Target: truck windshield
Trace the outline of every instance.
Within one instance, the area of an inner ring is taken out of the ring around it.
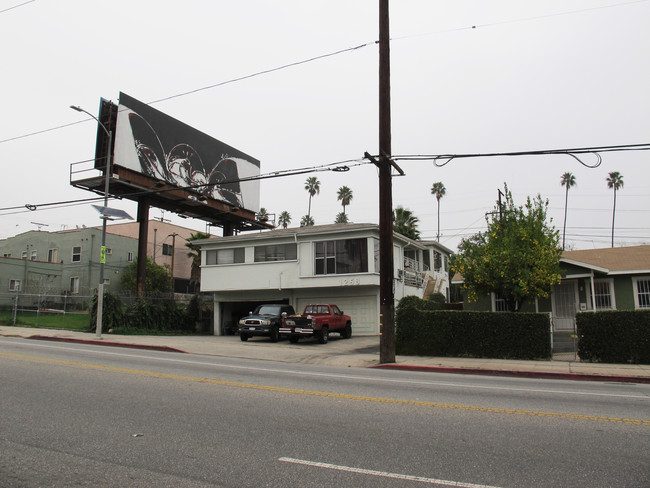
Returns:
[[[281,307],[277,305],[260,305],[255,312],[256,315],[280,315],[281,309]]]

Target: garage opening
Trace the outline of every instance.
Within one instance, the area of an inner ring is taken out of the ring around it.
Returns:
[[[290,302],[288,298],[287,299],[275,300],[265,300],[234,302],[221,302],[221,330],[223,335],[236,335],[237,331],[238,321],[242,318],[248,316],[250,312],[254,311],[257,306],[264,304],[289,304]]]

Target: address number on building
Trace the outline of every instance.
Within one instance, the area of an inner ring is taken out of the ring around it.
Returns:
[[[341,281],[341,285],[344,286],[351,286],[360,285],[360,279],[358,278],[350,278],[348,279],[344,279]]]

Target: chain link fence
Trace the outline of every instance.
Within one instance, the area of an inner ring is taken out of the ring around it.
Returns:
[[[0,325],[6,325],[73,330],[91,330],[94,326],[92,313],[95,299],[95,295],[62,294],[42,293],[29,293],[13,292],[11,293],[0,293]],[[153,304],[159,302],[172,300],[178,308],[187,309],[191,301],[196,297],[198,301],[198,309],[196,315],[196,332],[206,333],[213,333],[213,306],[212,297],[208,295],[162,294],[144,296],[140,299]],[[121,294],[116,296],[125,310],[131,308],[139,299],[135,294]]]

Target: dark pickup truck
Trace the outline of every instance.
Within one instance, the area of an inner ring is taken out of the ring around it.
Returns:
[[[282,325],[283,314],[290,315],[296,314],[291,305],[279,304],[264,304],[259,306],[246,317],[239,320],[238,329],[241,341],[246,341],[253,336],[269,336],[272,343],[279,341],[279,330]]]
[[[315,337],[319,343],[324,344],[328,342],[328,338],[329,332],[338,332],[342,338],[350,338],[352,334],[351,322],[351,318],[343,313],[336,305],[330,304],[310,304],[305,307],[302,315],[285,316],[283,324],[279,331],[281,336],[288,336],[291,343],[296,343],[302,337]]]

